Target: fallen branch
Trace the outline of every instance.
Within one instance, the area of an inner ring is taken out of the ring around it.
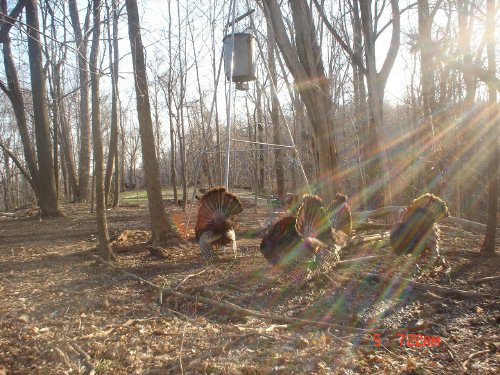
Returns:
[[[497,276],[491,276],[478,279],[470,281],[469,284],[475,284],[473,285],[487,283],[493,281],[499,280],[500,279],[500,275],[495,275]]]
[[[88,369],[88,375],[92,375],[95,374],[95,368],[92,362],[91,358],[77,343],[73,342],[72,343],[68,342],[68,345],[80,355],[83,357],[83,360],[85,364]]]
[[[356,258],[352,259],[342,260],[335,263],[334,268],[338,268],[349,267],[364,263],[369,262],[378,258],[380,258],[380,256],[367,256],[365,257]]]
[[[463,369],[467,371],[469,364],[469,363],[471,360],[484,354],[492,352],[491,348],[486,350],[484,350],[477,352],[473,353],[464,361],[462,365]]]
[[[281,323],[294,324],[302,326],[314,326],[333,329],[347,332],[372,335],[375,332],[387,332],[387,329],[372,329],[368,330],[360,328],[345,326],[333,323],[285,317],[277,314],[269,313],[265,313],[253,310],[246,309],[229,302],[222,302],[209,298],[204,297],[197,295],[194,296],[175,291],[169,288],[163,288],[141,277],[124,270],[118,266],[105,260],[95,254],[91,255],[98,261],[108,266],[120,271],[125,275],[152,287],[158,291],[159,299],[160,303],[163,299],[163,295],[168,295],[183,298],[195,302],[201,302],[223,309],[232,311],[242,316],[250,316]]]
[[[493,297],[488,294],[470,291],[466,291],[462,290],[443,287],[416,282],[411,280],[399,277],[392,277],[392,278],[380,275],[378,274],[368,273],[363,275],[376,281],[394,284],[404,284],[418,290],[427,291],[431,291],[442,294],[448,296],[458,296],[470,298],[476,298]]]
[[[202,274],[205,272],[206,272],[207,269],[206,268],[201,271],[193,274],[190,274],[188,275],[177,284],[174,289],[178,289],[182,284],[191,278]]]

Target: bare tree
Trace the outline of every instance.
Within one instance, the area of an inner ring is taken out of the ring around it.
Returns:
[[[94,163],[96,214],[100,254],[107,260],[116,260],[110,245],[105,206],[104,187],[104,176],[103,151],[100,118],[99,81],[100,71],[99,73],[98,58],[99,49],[100,27],[101,22],[100,15],[101,5],[100,0],[93,0],[92,12],[93,14],[93,23],[92,42],[90,54],[90,62],[92,106],[92,129],[93,141]]]
[[[30,178],[29,180],[34,191],[38,196],[38,172],[37,161],[34,149],[29,132],[24,98],[20,84],[19,78],[12,51],[8,29],[3,36],[3,53],[4,65],[8,88],[3,84],[0,86],[9,99],[13,108],[23,147],[25,160],[27,164]],[[24,7],[25,0],[19,1],[9,16],[7,13],[7,0],[1,0],[2,24],[2,29],[8,25],[12,25],[21,12]],[[5,22],[7,17],[10,22]]]
[[[481,248],[481,252],[492,254],[495,250],[496,244],[495,240],[496,236],[497,215],[498,193],[498,165],[499,161],[498,142],[498,130],[499,124],[498,122],[497,93],[493,85],[489,84],[488,88],[489,100],[489,121],[488,125],[491,134],[488,141],[488,167],[487,165],[489,183],[488,186],[488,208],[487,227],[484,241]],[[487,0],[487,19],[486,28],[487,42],[488,70],[492,75],[496,75],[495,38],[495,0]]]
[[[140,130],[145,180],[148,197],[149,210],[151,222],[152,236],[153,243],[160,241],[166,241],[173,238],[177,238],[179,236],[169,222],[163,203],[162,194],[160,187],[159,174],[159,169],[155,151],[153,127],[151,113],[148,90],[148,83],[146,75],[146,68],[142,41],[140,29],[140,23],[138,9],[136,0],[126,0],[126,4],[128,20],[129,33],[132,55],[137,105],[138,118]]]
[[[50,134],[50,127],[47,104],[47,100],[45,78],[45,72],[43,66],[37,4],[37,0],[26,0],[26,20],[28,27],[28,47],[31,78],[33,109],[37,151],[38,158],[39,182],[38,197],[42,216],[61,216],[58,203],[55,176],[53,166],[52,150]]]
[[[82,32],[76,0],[69,0],[68,3],[71,22],[73,27],[78,56],[78,63],[80,90],[80,122],[79,126],[80,134],[80,149],[79,166],[78,201],[87,201],[89,197],[90,161],[90,128],[89,105],[89,89],[88,84],[89,82],[87,56],[88,38],[88,33],[91,7],[89,4]]]
[[[328,20],[322,7],[317,0],[313,0],[326,26],[354,63],[361,69],[367,80],[369,119],[367,124],[366,139],[362,140],[366,143],[364,159],[367,183],[371,193],[367,200],[368,206],[372,208],[391,203],[390,190],[390,185],[386,175],[387,170],[384,166],[382,150],[380,144],[380,134],[383,122],[383,106],[385,87],[396,58],[400,44],[400,13],[398,0],[391,0],[392,30],[391,43],[385,59],[379,73],[376,68],[376,40],[380,34],[377,26],[378,14],[374,16],[372,12],[372,2],[359,0],[359,6],[364,44],[365,56],[364,60],[349,47]]]
[[[112,97],[111,100],[111,130],[110,143],[104,183],[104,190],[106,206],[107,208],[111,183],[111,179],[115,162],[115,158],[118,158],[118,104],[119,100],[118,81],[119,58],[118,47],[118,17],[117,0],[111,0],[112,6],[111,13],[109,10],[109,6],[107,6],[107,23],[109,54],[109,62],[111,74]],[[111,18],[113,23],[113,33],[111,34],[110,26]],[[116,172],[114,176],[119,176]],[[117,201],[113,198],[113,202]],[[114,203],[112,204],[116,207]]]
[[[333,199],[338,188],[338,160],[334,137],[335,122],[333,116],[333,107],[330,98],[330,83],[326,76],[310,8],[306,0],[288,0],[292,12],[295,47],[291,42],[285,26],[282,13],[276,0],[271,0],[263,3],[264,11],[267,20],[272,26],[278,46],[283,56],[287,66],[294,78],[296,84],[299,88],[300,95],[307,109],[307,114],[311,121],[314,140],[314,155],[317,168],[316,182],[323,197],[327,201]]]
[[[273,131],[273,144],[281,144],[280,127],[280,123],[279,104],[276,92],[277,82],[278,84],[275,57],[276,42],[272,28],[268,25],[267,29],[268,35],[268,57],[271,86],[271,116]],[[283,154],[281,149],[278,148],[274,150],[275,162],[275,169],[277,188],[278,201],[283,205],[285,202],[285,182],[283,162]]]

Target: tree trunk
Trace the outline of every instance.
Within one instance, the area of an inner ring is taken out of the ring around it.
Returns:
[[[382,151],[380,145],[380,133],[383,123],[383,103],[385,84],[377,72],[376,67],[375,37],[373,26],[373,20],[370,1],[359,1],[365,46],[366,65],[368,88],[369,108],[368,131],[368,139],[366,147],[369,152],[366,159],[367,165],[367,179],[368,197],[367,201],[369,209],[389,205],[386,187],[385,169],[383,164]]]
[[[179,142],[179,147],[181,166],[181,179],[183,196],[182,200],[183,204],[182,206],[184,211],[186,210],[187,200],[187,183],[186,148],[185,129],[184,110],[184,104],[186,93],[186,84],[187,76],[184,70],[186,64],[182,58],[181,22],[180,7],[180,2],[177,2],[178,37],[179,45],[179,51],[178,56],[179,64],[180,94],[180,98],[177,110],[177,130]],[[187,53],[186,48],[184,48],[184,54]],[[185,61],[185,55],[184,56]]]
[[[153,243],[160,241],[166,241],[173,238],[178,238],[177,234],[169,222],[163,202],[159,179],[159,169],[155,152],[153,128],[148,91],[148,85],[143,47],[140,29],[140,22],[136,0],[126,0],[126,4],[128,20],[129,33],[133,62],[134,77],[136,93],[138,120],[139,124],[142,148],[142,153],[146,187],[147,191],[152,233],[152,239]]]
[[[275,60],[275,54],[276,42],[272,29],[269,24],[267,27],[268,37],[268,57],[271,83],[271,115],[273,131],[273,144],[281,144],[280,123],[279,104],[275,88],[277,87],[277,76]],[[282,150],[278,148],[274,150],[275,162],[275,168],[277,187],[277,192],[279,203],[284,206],[285,202],[285,182],[283,162],[283,154]]]
[[[283,21],[283,16],[276,0],[263,3],[267,22],[271,23],[277,42],[286,64],[293,76],[301,97],[307,109],[307,113],[311,121],[314,142],[315,156],[315,161],[318,171],[316,178],[316,188],[320,193],[325,201],[333,200],[339,186],[338,180],[338,160],[334,138],[335,123],[333,118],[332,103],[330,99],[330,92],[329,81],[325,74],[318,43],[315,37],[315,31],[311,11],[306,1],[302,0],[289,0],[294,24],[295,39],[295,47],[292,46]]]
[[[168,97],[167,102],[169,114],[170,136],[171,150],[171,158],[170,162],[171,166],[171,182],[173,190],[174,202],[177,203],[178,201],[177,183],[176,168],[176,150],[175,133],[173,121],[173,107],[172,103],[173,99],[172,74],[172,69],[168,69]],[[168,34],[169,47],[172,45],[172,33],[171,26],[172,22],[171,9],[171,3],[169,0],[168,5],[168,15],[169,19]],[[171,67],[173,63],[172,54],[172,48],[169,48],[169,64]]]
[[[12,104],[23,147],[25,160],[31,177],[31,186],[38,197],[38,172],[37,161],[29,132],[25,108],[25,104],[19,79],[17,70],[12,53],[10,37],[7,33],[3,41],[3,51],[4,65],[8,88],[7,95]],[[1,11],[3,15],[7,15],[7,5],[6,0],[1,0]],[[6,22],[2,18],[2,26]]]
[[[93,0],[93,24],[92,43],[90,55],[90,61],[92,96],[92,129],[93,141],[94,163],[95,187],[96,215],[99,245],[99,251],[102,257],[107,260],[117,260],[111,248],[107,224],[105,203],[104,190],[104,174],[102,138],[102,133],[100,121],[99,79],[100,75],[98,64],[99,43],[100,33],[100,11],[101,7],[100,0]]]
[[[418,0],[418,31],[420,43],[420,50],[421,84],[422,90],[421,94],[422,114],[421,122],[419,130],[415,136],[418,144],[426,145],[430,144],[430,148],[422,148],[423,153],[422,158],[433,164],[430,168],[426,162],[422,167],[420,172],[425,183],[425,190],[439,194],[441,190],[438,177],[439,175],[439,169],[437,165],[437,160],[438,156],[436,146],[436,137],[432,112],[433,114],[432,104],[435,100],[434,89],[435,91],[434,76],[434,69],[435,71],[433,48],[431,34],[432,19],[430,13],[428,0]]]
[[[497,93],[492,84],[489,84],[488,90],[489,96],[489,121],[486,126],[490,127],[490,135],[488,139],[488,208],[487,227],[484,241],[481,248],[481,252],[491,254],[495,252],[497,213],[498,189],[498,165],[499,161],[498,144],[498,129],[500,125],[498,120]],[[495,45],[495,0],[487,0],[487,22],[486,26],[487,42],[488,69],[491,74],[495,76],[496,68]]]
[[[257,190],[260,194],[264,194],[266,192],[265,179],[265,171],[264,148],[264,121],[262,107],[262,90],[258,81],[256,84],[256,111],[257,119],[256,123],[257,139],[260,144],[257,145],[258,153],[258,190]]]
[[[68,0],[69,12],[75,36],[78,59],[78,63],[80,90],[79,128],[80,134],[80,139],[79,176],[78,201],[84,202],[88,201],[89,197],[90,169],[90,128],[89,105],[89,89],[88,84],[89,80],[87,58],[87,37],[82,35],[82,31],[79,18],[76,0]],[[84,27],[83,34],[87,33],[88,27],[88,12]]]
[[[37,148],[39,177],[39,192],[38,197],[42,216],[51,217],[61,216],[63,214],[59,210],[57,196],[56,183],[53,165],[53,160],[51,150],[50,128],[46,96],[45,73],[43,67],[37,6],[37,0],[26,0],[26,20],[28,27],[28,47],[31,79],[35,134]]]
[[[119,100],[118,81],[119,58],[118,49],[118,19],[117,0],[111,0],[112,4],[113,34],[111,38],[110,21],[110,13],[108,9],[108,22],[107,20],[108,32],[109,56],[111,76],[112,96],[111,119],[111,127],[110,142],[104,184],[104,190],[106,207],[108,207],[109,194],[111,186],[111,180],[115,158],[118,158],[118,104]]]
[[[370,172],[368,166],[364,161],[369,160],[369,155],[370,151],[368,147],[370,137],[367,110],[365,79],[364,75],[360,66],[353,61],[351,61],[353,72],[353,76],[355,116],[360,146],[358,150],[360,200],[364,209],[368,209],[367,198],[367,186],[365,178]],[[356,56],[362,56],[363,46],[362,30],[358,2],[355,0],[352,5],[353,47],[353,51]]]

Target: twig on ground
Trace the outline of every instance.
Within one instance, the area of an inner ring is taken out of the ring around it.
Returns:
[[[341,260],[335,263],[334,268],[350,267],[353,266],[367,262],[369,262],[381,257],[377,256],[365,256],[367,257],[363,257],[351,259]]]
[[[182,375],[184,374],[183,363],[182,358],[182,354],[184,342],[185,337],[186,325],[185,323],[184,325],[180,346],[179,355],[179,364],[181,372]]]
[[[95,372],[95,367],[91,361],[91,358],[86,352],[82,350],[80,346],[74,342],[70,343],[68,341],[68,345],[71,347],[79,354],[83,357],[84,362],[88,369],[88,375],[93,375]]]
[[[442,336],[441,338],[441,343],[446,347],[447,351],[450,356],[450,358],[454,361],[456,360],[457,354],[452,347],[448,344],[447,340],[444,340]]]
[[[168,288],[163,288],[143,278],[122,269],[118,266],[112,263],[108,262],[96,255],[92,255],[96,260],[102,263],[120,271],[124,274],[145,284],[150,286],[159,291],[159,293],[183,298],[191,301],[204,303],[224,309],[232,311],[242,316],[252,316],[266,320],[302,326],[314,326],[326,328],[330,328],[342,331],[351,332],[361,334],[373,334],[373,332],[387,332],[387,329],[372,329],[368,330],[360,328],[351,327],[333,323],[285,317],[277,314],[269,313],[265,313],[253,310],[246,309],[229,302],[221,302],[213,299],[200,296],[193,296],[178,292]]]
[[[487,350],[483,350],[472,354],[463,362],[462,366],[464,370],[467,370],[469,365],[469,362],[471,362],[471,360],[484,354],[492,352],[492,350],[488,349]]]
[[[173,289],[176,290],[185,282],[190,279],[190,278],[195,277],[202,274],[207,271],[207,268],[206,268],[201,271],[196,273],[187,275],[187,276],[178,283]]]
[[[254,333],[250,333],[241,335],[234,335],[230,337],[221,345],[219,345],[210,350],[195,358],[188,364],[188,368],[190,368],[201,363],[204,360],[221,354],[225,352],[228,346],[236,344],[242,340],[247,337],[258,335],[267,336],[267,335],[257,333],[253,332]]]
[[[415,289],[426,291],[431,291],[445,295],[450,296],[458,296],[470,298],[477,298],[492,297],[492,295],[484,293],[475,292],[443,287],[416,282],[405,278],[397,277],[388,277],[377,274],[368,273],[364,275],[364,276],[372,279],[379,282],[384,282],[394,284],[405,284]]]
[[[473,280],[468,283],[471,284],[475,284],[473,285],[487,283],[493,281],[499,280],[500,279],[500,275],[496,275],[496,276],[483,277],[483,278]]]

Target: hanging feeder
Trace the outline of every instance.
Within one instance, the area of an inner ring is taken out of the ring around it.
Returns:
[[[236,82],[235,84],[235,88],[240,91],[247,91],[249,90],[249,86],[248,82]]]
[[[223,38],[224,60],[225,75],[227,80],[232,82],[241,83],[256,80],[255,55],[255,47],[254,49],[255,37],[249,33],[234,33],[234,54],[231,53],[233,49],[233,41],[232,34],[228,34]],[[231,56],[233,55],[232,79],[230,79],[231,73]],[[245,87],[245,85],[241,85],[238,87]]]

